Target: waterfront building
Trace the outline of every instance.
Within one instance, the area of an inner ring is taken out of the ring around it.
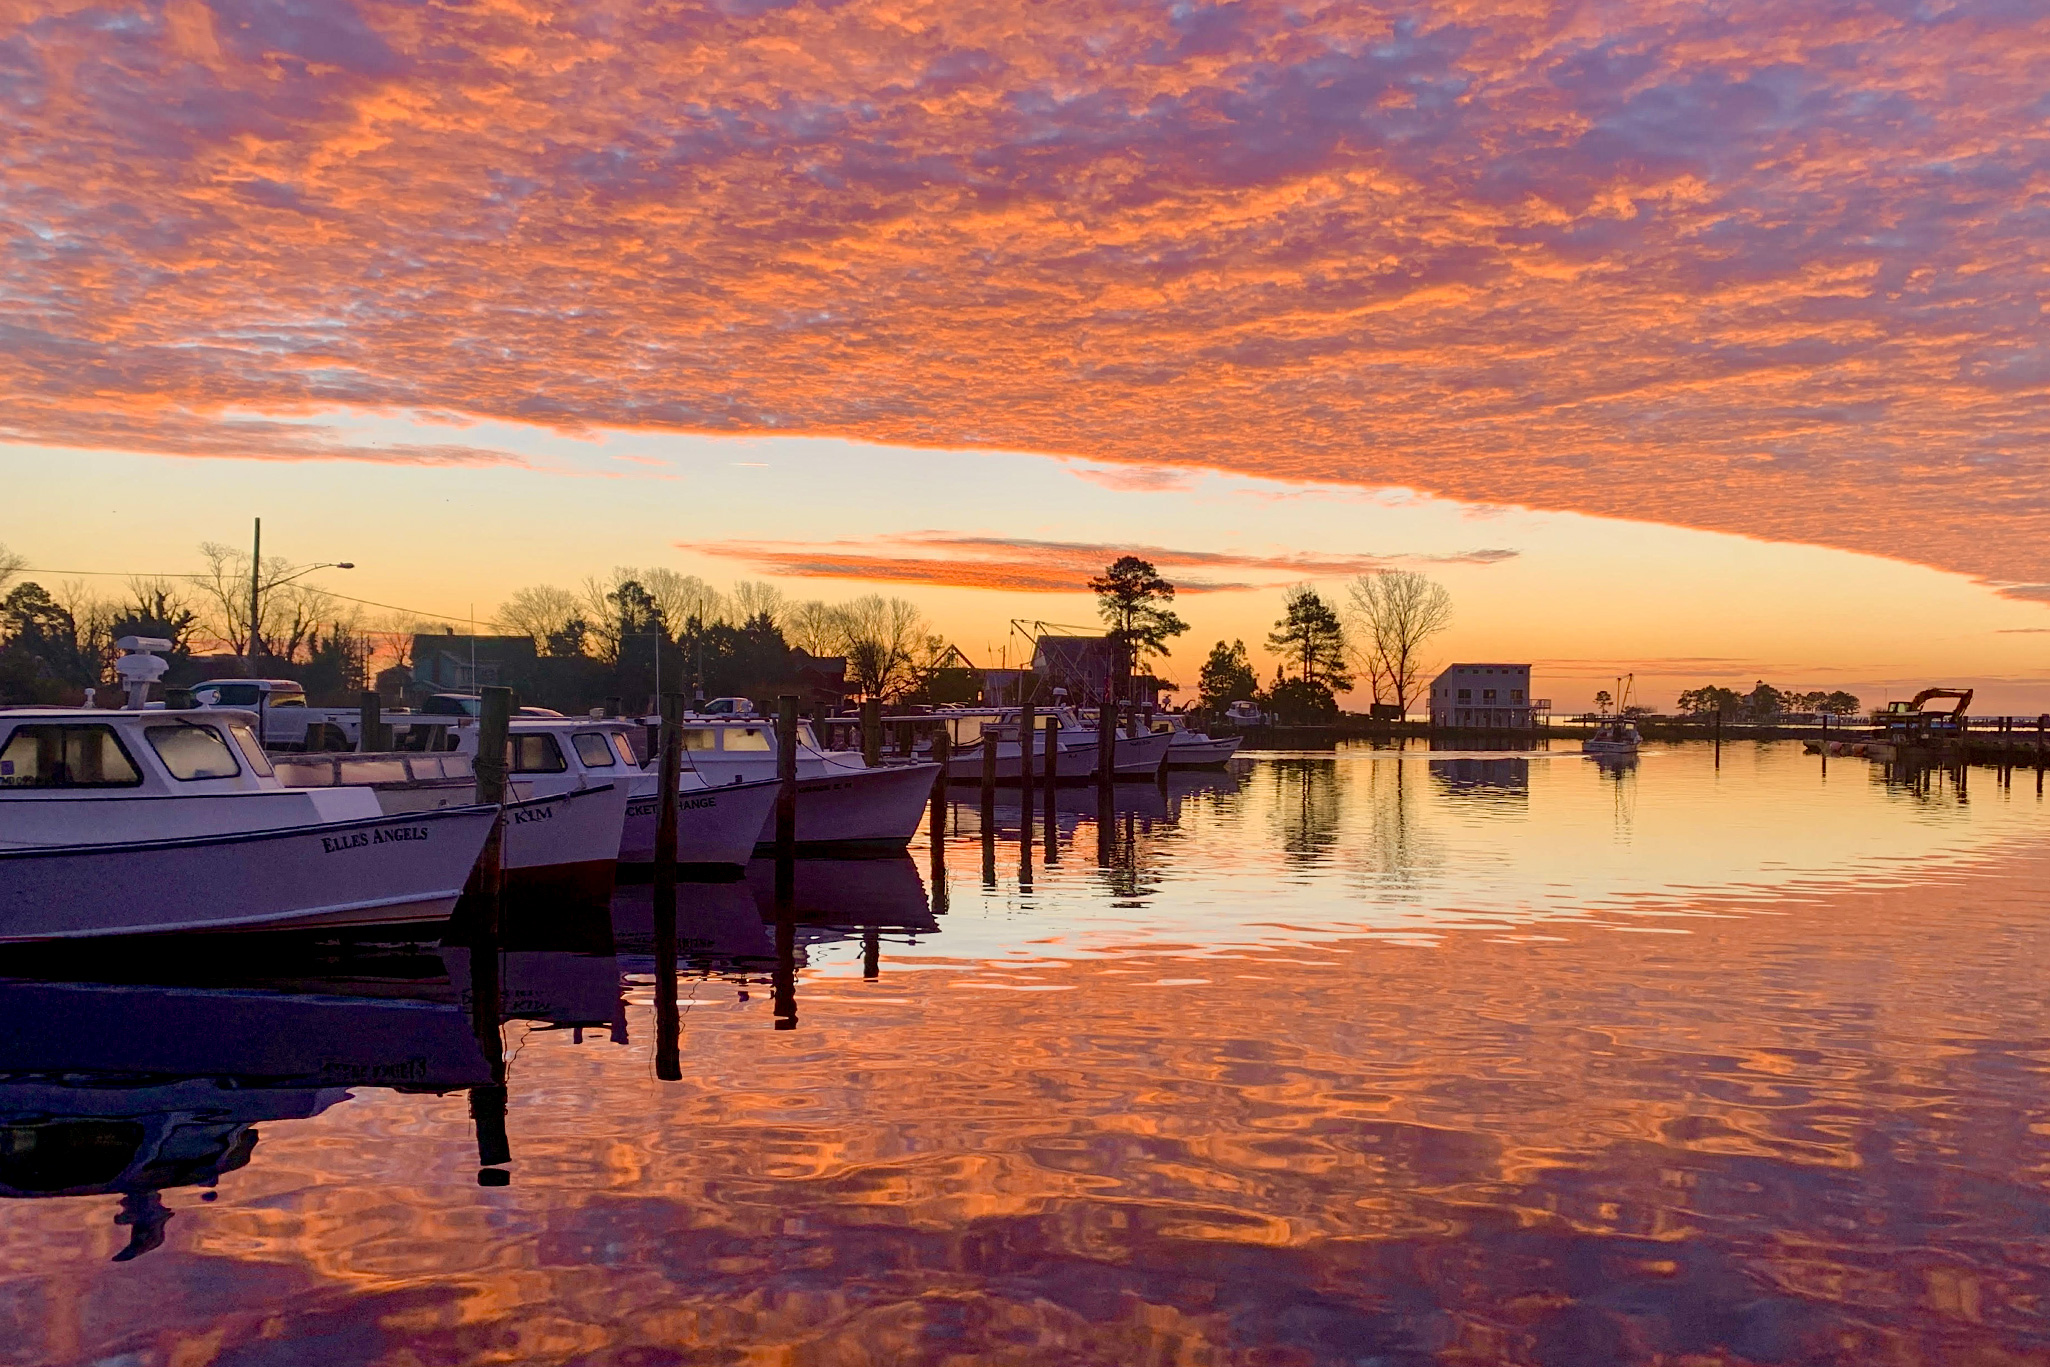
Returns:
[[[1430,721],[1433,728],[1487,730],[1532,730],[1538,723],[1538,718],[1549,710],[1549,700],[1530,697],[1530,664],[1492,663],[1457,663],[1449,666],[1432,682],[1430,696]]]

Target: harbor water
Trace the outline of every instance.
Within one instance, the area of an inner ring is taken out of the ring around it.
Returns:
[[[759,864],[746,881],[680,888],[674,1009],[660,975],[651,889],[622,886],[611,906],[519,928],[481,964],[463,949],[275,957],[205,945],[139,960],[0,962],[0,1364],[180,1367],[335,1364],[1223,1364],[2050,1363],[2050,814],[2035,770],[1906,776],[1782,743],[1652,746],[1621,767],[1560,750],[1517,754],[1366,748],[1235,760],[1229,771],[1121,786],[1107,814],[1092,788],[1061,788],[1027,815],[1007,789],[986,822],[974,788],[956,788],[943,833],[892,859],[800,862],[786,887]],[[500,1058],[469,1019],[481,982],[499,999]]]

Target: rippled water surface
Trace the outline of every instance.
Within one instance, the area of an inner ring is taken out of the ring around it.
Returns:
[[[214,953],[95,964],[0,963],[0,1332],[0,1363],[194,1367],[216,1364],[1141,1363],[1148,1364],[2050,1363],[2050,1020],[2046,1020],[2046,808],[2034,770],[1896,781],[1868,764],[1751,744],[1665,747],[1620,770],[1558,752],[1519,756],[1375,751],[1239,760],[1232,772],[1122,788],[1106,821],[1091,790],[1064,790],[1026,826],[1013,792],[986,824],[970,789],[907,859],[801,863],[781,894],[767,866],[744,882],[682,888],[677,978],[664,978],[649,889],[623,887],[610,908],[511,931],[503,948],[258,959]],[[467,1008],[478,993],[501,1000],[503,1045],[481,1044]]]

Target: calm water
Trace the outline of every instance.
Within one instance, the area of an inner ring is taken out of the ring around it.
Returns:
[[[254,964],[212,958],[57,971],[0,963],[1,1362],[203,1367],[207,1364],[711,1363],[1598,1364],[2050,1362],[2050,1023],[2045,1017],[2050,831],[2034,772],[1894,784],[1862,761],[1820,762],[1785,745],[1661,748],[1619,771],[1561,753],[1518,756],[1372,752],[1242,761],[1234,773],[1121,790],[1114,817],[1099,822],[1092,791],[1062,792],[1023,850],[1015,797],[989,834],[967,790],[936,858],[800,865],[779,918],[773,877],[683,889],[674,1013],[665,1010],[648,889],[475,962],[462,950]],[[464,1009],[495,977],[503,1005],[503,1089]]]

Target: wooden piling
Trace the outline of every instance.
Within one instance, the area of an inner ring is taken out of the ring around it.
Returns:
[[[987,841],[994,829],[998,753],[998,734],[996,729],[985,721],[980,736],[981,756],[980,817],[981,825]]]
[[[1025,826],[1031,825],[1031,808],[1034,789],[1036,726],[1037,721],[1034,706],[1029,700],[1021,705],[1019,722],[1020,764],[1020,784]]]
[[[653,901],[656,973],[654,987],[656,1030],[654,1070],[659,1081],[680,1081],[680,1016],[678,1005],[677,857],[680,779],[684,754],[682,719],[686,702],[680,693],[666,693],[658,699],[660,712],[657,751],[658,792]]]
[[[390,740],[381,721],[381,697],[376,691],[365,690],[359,694],[359,738],[357,748],[359,752],[380,752],[391,749]]]
[[[871,768],[880,764],[882,745],[881,701],[877,698],[870,698],[863,701],[861,713],[862,750],[865,764]]]
[[[480,912],[480,930],[494,941],[500,929],[502,892],[503,806],[508,797],[507,784],[509,737],[509,722],[514,709],[513,689],[501,686],[492,686],[481,689],[478,751],[473,764],[478,804],[502,807],[487,838],[477,866]]]
[[[931,746],[931,758],[940,766],[934,778],[931,796],[929,828],[932,839],[936,846],[943,839],[946,831],[947,801],[951,747],[949,733],[943,728],[935,733]]]
[[[1100,793],[1100,819],[1107,819],[1110,808],[1110,796],[1115,779],[1117,724],[1117,705],[1107,692],[1099,713],[1097,759],[1099,767],[1098,782]]]
[[[775,812],[775,855],[780,862],[794,859],[796,843],[798,730],[797,697],[785,693],[779,697],[777,733],[778,741],[777,775],[779,784]]]

